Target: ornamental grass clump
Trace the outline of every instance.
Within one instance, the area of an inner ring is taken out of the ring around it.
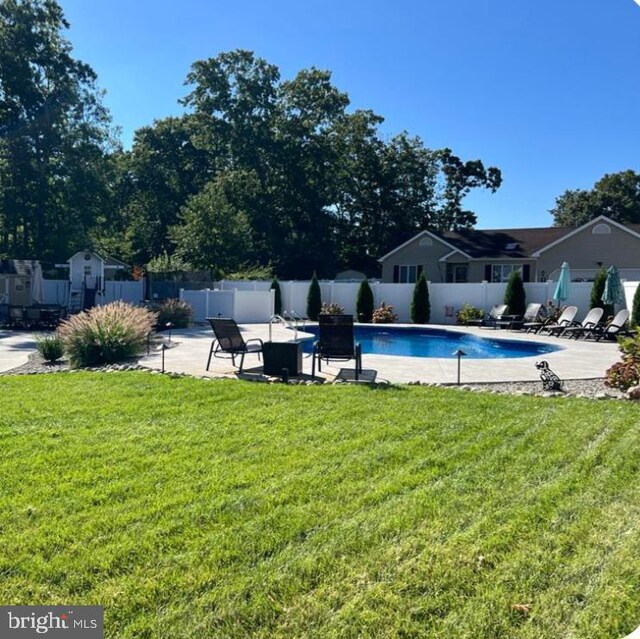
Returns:
[[[167,328],[167,323],[171,323],[173,328],[188,328],[192,315],[192,309],[190,305],[182,300],[172,298],[164,301],[157,307],[157,317],[156,324],[157,330],[163,330]]]
[[[43,334],[35,335],[36,347],[38,351],[45,361],[50,362],[55,362],[63,356],[64,352],[64,345],[60,336],[56,333],[52,334]]]
[[[137,356],[143,353],[146,347],[148,335],[153,329],[156,322],[156,314],[144,308],[134,306],[118,301],[104,306],[100,306],[73,316],[61,323],[58,330],[71,365],[75,368],[113,363]]]

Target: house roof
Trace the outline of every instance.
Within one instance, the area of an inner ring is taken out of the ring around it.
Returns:
[[[425,234],[438,238],[446,244],[473,259],[504,258],[536,258],[539,253],[597,222],[602,221],[609,223],[640,237],[640,224],[634,224],[622,225],[602,215],[578,227],[557,227],[502,229],[464,229],[457,231],[448,231],[438,234],[431,232],[423,231],[383,256],[379,261],[383,261],[397,251]]]
[[[573,229],[562,227],[550,227],[548,228],[501,229],[465,229],[458,231],[451,231],[443,233],[443,237],[451,244],[474,258],[521,258],[530,257],[532,253],[561,238]]]
[[[88,253],[94,255],[103,262],[106,268],[128,268],[129,265],[122,261],[109,255],[105,254],[101,254],[95,251],[88,249],[77,252],[68,259],[66,263],[70,263],[76,256],[80,255],[84,255]]]
[[[36,263],[30,260],[4,259],[0,259],[0,274],[8,274],[26,276],[31,276],[35,264]]]

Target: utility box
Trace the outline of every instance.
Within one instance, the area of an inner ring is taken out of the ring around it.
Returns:
[[[289,376],[299,376],[302,372],[302,345],[298,342],[276,342],[268,341],[263,343],[263,356],[264,360],[263,369],[265,375],[274,376],[280,376],[283,369],[287,368]]]

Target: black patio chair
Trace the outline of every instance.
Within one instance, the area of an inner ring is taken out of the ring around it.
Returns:
[[[256,338],[250,339],[245,341],[235,320],[227,318],[207,318],[215,335],[215,339],[212,342],[207,363],[206,370],[209,370],[211,359],[213,357],[223,357],[217,353],[224,353],[231,356],[233,365],[235,366],[235,357],[240,354],[240,358],[239,374],[243,369],[244,356],[248,353],[257,353],[259,360],[263,349],[263,340]]]
[[[36,305],[37,306],[28,306],[24,308],[24,322],[26,327],[30,329],[37,329],[42,327],[42,311],[41,307]]]
[[[18,306],[10,305],[8,311],[9,315],[8,320],[9,326],[12,328],[25,328],[25,316],[24,307]]]
[[[0,306],[0,327],[6,327],[10,325],[9,314],[9,305],[3,302]]]
[[[355,377],[357,381],[362,370],[362,354],[361,345],[354,340],[354,328],[353,315],[319,315],[319,338],[314,344],[312,358],[312,377],[315,376],[316,359],[318,363],[318,370],[321,371],[322,358],[328,363],[331,360],[348,361],[354,358],[356,363],[355,372]]]

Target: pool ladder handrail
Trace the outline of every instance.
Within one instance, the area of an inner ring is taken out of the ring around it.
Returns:
[[[297,323],[293,324],[292,322],[281,315],[277,314],[273,314],[269,321],[269,341],[272,341],[272,325],[275,323],[281,323],[289,328],[294,330],[294,341],[297,341],[297,334],[298,330]]]

